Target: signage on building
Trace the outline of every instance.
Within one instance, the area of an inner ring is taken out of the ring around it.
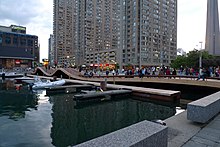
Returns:
[[[26,28],[21,26],[15,26],[13,24],[11,28],[17,30],[21,30],[26,31]]]
[[[20,64],[22,62],[19,60],[15,60],[15,64]]]

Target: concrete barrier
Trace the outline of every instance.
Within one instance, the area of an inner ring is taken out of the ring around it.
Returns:
[[[187,119],[195,122],[204,123],[208,122],[208,121],[220,112],[220,92],[218,92],[211,95],[207,96],[203,98],[192,102],[188,104],[187,105]]]
[[[141,122],[140,122],[125,128],[116,131],[100,137],[94,139],[78,145],[75,146],[78,147],[130,147],[128,146],[137,147],[167,147],[168,135],[167,136],[168,131],[167,127],[156,123],[147,121],[146,120]]]

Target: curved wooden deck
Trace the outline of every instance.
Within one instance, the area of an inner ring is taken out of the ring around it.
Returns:
[[[52,77],[57,76],[55,77],[61,78],[79,80],[87,81],[96,82],[104,81],[106,78],[108,82],[113,82],[111,83],[118,82],[129,82],[133,83],[137,82],[148,83],[160,83],[179,84],[189,85],[200,86],[211,87],[216,88],[220,88],[220,78],[215,77],[211,78],[208,78],[204,81],[201,80],[197,81],[197,77],[195,76],[155,76],[156,75],[145,76],[142,78],[137,77],[139,76],[121,76],[123,75],[117,76],[94,76],[91,78],[81,76],[81,74],[78,70],[71,68],[62,68],[46,70],[46,69],[40,67],[36,68],[35,72],[31,74],[42,76],[47,76]]]

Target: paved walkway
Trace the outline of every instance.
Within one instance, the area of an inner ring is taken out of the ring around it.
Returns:
[[[187,142],[181,147],[220,147],[220,114],[206,126],[202,129],[194,136]]]
[[[168,147],[220,147],[220,113],[212,120],[208,123],[207,124],[203,124],[195,123],[189,120],[187,120],[187,110],[179,114],[169,118],[164,121],[166,122],[168,129]]]

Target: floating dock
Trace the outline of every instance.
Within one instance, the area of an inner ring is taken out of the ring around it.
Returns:
[[[120,96],[126,96],[131,95],[132,91],[130,90],[125,90],[121,89],[123,90],[114,90],[99,92],[94,92],[83,94],[74,95],[74,100],[78,101],[85,100],[97,99],[104,100],[111,100],[109,99],[114,98]]]
[[[80,92],[82,90],[91,90],[95,88],[95,86],[93,85],[65,85],[67,86],[62,86],[54,87],[46,88],[46,95],[62,94],[65,93],[73,93]]]
[[[132,93],[131,95],[135,96],[136,99],[145,100],[149,100],[149,99],[157,101],[169,102],[174,103],[179,103],[181,96],[180,98],[181,92],[179,91],[168,90],[149,88],[142,87],[128,86],[124,85],[108,84],[107,82],[106,88],[109,90],[126,89],[128,89],[132,91]],[[101,79],[100,78],[100,82],[97,82],[84,81],[80,80],[65,79],[65,81],[71,83],[89,85],[100,86],[100,84],[101,81],[102,82],[106,79]],[[44,78],[46,77],[41,77]],[[50,79],[49,77],[48,79]],[[84,90],[83,88],[82,90]]]
[[[106,85],[107,89],[113,90],[118,89],[128,89],[132,91],[132,96],[135,96],[136,99],[143,100],[148,100],[148,99],[161,101],[165,102],[169,102],[177,104],[179,103],[181,96],[180,98],[181,92],[179,91],[168,90],[158,89],[151,88],[139,87],[132,86],[120,85],[112,84],[108,84]],[[91,84],[96,86],[100,86],[100,83],[98,82],[83,81],[79,80],[72,80],[66,79],[66,81],[74,83],[87,84]],[[103,80],[104,82],[104,79]]]

